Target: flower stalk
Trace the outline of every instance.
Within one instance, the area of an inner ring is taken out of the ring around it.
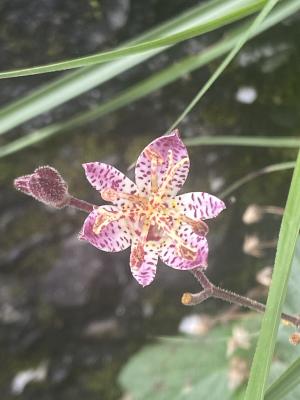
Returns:
[[[68,186],[59,173],[54,168],[47,166],[36,168],[33,174],[27,175],[17,178],[14,182],[15,188],[26,194],[31,196],[49,206],[57,208],[62,208],[68,206],[87,213],[91,213],[98,209],[98,206],[72,196],[68,191]],[[214,297],[239,306],[248,308],[258,312],[265,312],[265,305],[247,297],[241,296],[235,293],[216,286],[209,280],[205,274],[202,266],[190,269],[194,276],[203,288],[201,292],[195,294],[189,293],[184,293],[182,297],[182,303],[189,306],[196,305],[201,303],[209,298]],[[296,317],[282,312],[282,319],[300,328],[300,317]],[[205,223],[201,221],[200,229],[207,229]],[[204,234],[208,233],[205,230]]]
[[[69,197],[69,202],[68,204],[69,206],[79,210],[82,211],[89,213],[93,211],[97,206],[92,204],[88,202],[77,198],[72,196]]]
[[[184,293],[182,297],[182,302],[184,305],[191,306],[199,304],[211,297],[220,299],[230,303],[233,303],[239,306],[247,308],[261,313],[265,312],[266,306],[259,302],[251,299],[247,297],[242,296],[235,293],[221,288],[213,284],[207,277],[201,268],[196,268],[191,271],[194,276],[203,288],[201,292],[193,294],[191,293]],[[288,322],[297,327],[300,327],[300,317],[293,316],[282,312],[281,316],[283,320]]]
[[[185,293],[182,298],[182,303],[186,305],[196,305],[211,297],[218,298],[228,302],[260,312],[265,312],[265,305],[256,301],[218,287],[211,283],[203,271],[207,268],[208,246],[206,238],[208,227],[204,220],[217,217],[226,207],[222,200],[206,192],[193,192],[177,195],[188,176],[190,162],[187,150],[180,138],[179,132],[176,130],[167,135],[157,138],[142,151],[136,162],[135,183],[114,167],[101,162],[91,162],[83,164],[86,176],[91,185],[98,191],[103,200],[113,204],[98,206],[72,196],[69,192],[68,185],[62,176],[55,168],[46,165],[36,168],[31,174],[20,176],[14,180],[14,187],[21,192],[32,197],[48,206],[60,209],[68,206],[88,213],[78,238],[85,240],[100,250],[108,252],[119,252],[131,246],[130,265],[133,277],[143,286],[149,285],[155,277],[157,263],[159,258],[168,266],[181,270],[190,270],[203,288],[201,292],[195,294]],[[300,318],[283,313],[281,318],[300,328]],[[280,213],[282,209],[267,207],[264,212]]]

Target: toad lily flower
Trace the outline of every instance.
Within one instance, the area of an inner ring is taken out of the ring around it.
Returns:
[[[186,148],[181,140],[177,130],[170,134],[156,139],[143,150],[136,163],[135,176],[136,184],[112,166],[98,162],[91,162],[83,165],[87,178],[94,188],[99,191],[103,199],[114,204],[101,206],[92,211],[84,222],[80,237],[103,251],[116,252],[126,249],[131,245],[130,265],[133,276],[143,286],[149,285],[153,280],[155,276],[158,257],[168,266],[178,269],[186,270],[201,267],[205,268],[207,264],[208,246],[205,236],[209,229],[203,220],[217,216],[225,207],[223,202],[210,194],[202,192],[194,192],[176,196],[187,178],[189,170],[189,158]]]

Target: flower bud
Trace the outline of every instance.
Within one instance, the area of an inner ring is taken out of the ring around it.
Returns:
[[[14,185],[16,189],[26,194],[31,196],[47,205],[57,208],[62,208],[68,204],[69,200],[68,188],[67,184],[58,172],[58,171],[49,166],[43,166],[36,169],[33,174],[21,176],[14,180]]]

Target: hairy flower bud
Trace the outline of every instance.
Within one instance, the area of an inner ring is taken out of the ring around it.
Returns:
[[[58,172],[57,170],[49,166],[43,166],[36,169],[33,174],[21,176],[14,180],[14,185],[16,189],[50,206],[57,208],[62,208],[68,204],[70,197],[68,193],[68,188],[67,184]]]

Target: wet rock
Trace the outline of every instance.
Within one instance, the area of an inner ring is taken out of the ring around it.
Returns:
[[[12,278],[6,278],[2,275],[0,286],[0,323],[7,324],[20,324],[22,325],[28,321],[29,317],[29,313],[24,308],[19,299],[18,293],[21,291],[16,281]]]
[[[113,30],[117,30],[121,28],[126,24],[128,17],[130,5],[130,0],[105,0],[104,3],[104,12],[110,27]]]
[[[38,232],[31,235],[18,243],[15,244],[13,248],[8,251],[4,252],[0,252],[0,255],[2,260],[1,264],[3,266],[18,262],[29,252],[36,248],[47,243],[51,240],[53,236],[49,233],[40,233]]]
[[[69,355],[71,354],[65,354],[67,355],[63,355],[61,359],[57,360],[52,360],[52,361],[49,367],[49,371],[48,375],[50,380],[52,384],[60,384],[66,380],[70,375],[74,361],[73,356]]]
[[[65,307],[76,306],[81,306],[87,303],[90,299],[95,280],[101,282],[101,275],[105,267],[98,252],[95,249],[73,236],[66,240],[62,248],[61,257],[55,263],[52,269],[42,278],[41,291],[41,295],[42,299],[49,303],[59,306]]]
[[[92,321],[84,330],[83,332],[83,336],[89,338],[99,339],[107,337],[110,338],[119,338],[121,337],[123,333],[119,323],[117,319],[115,318],[108,318],[108,319],[96,321]]]

